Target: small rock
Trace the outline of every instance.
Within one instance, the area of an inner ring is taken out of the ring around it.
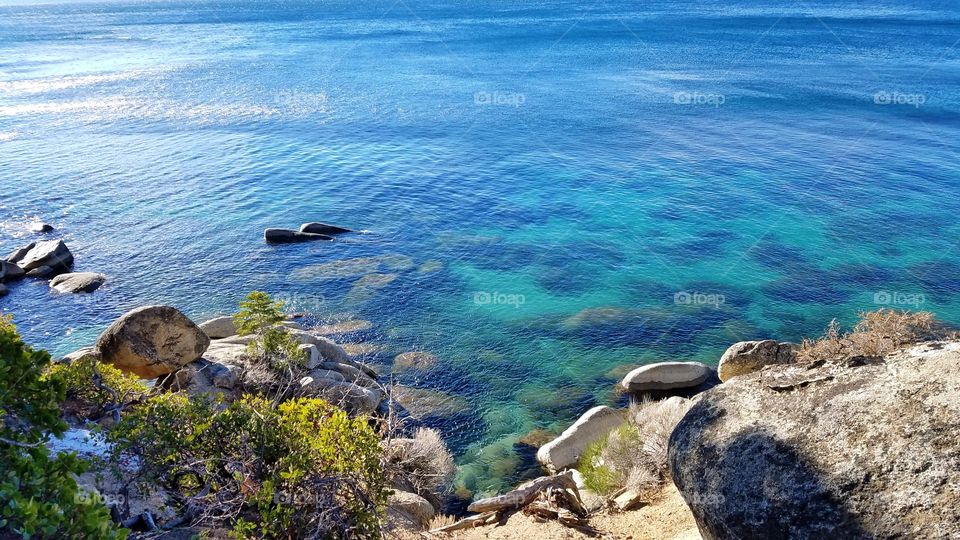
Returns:
[[[438,362],[438,358],[434,355],[430,353],[421,351],[404,352],[396,356],[394,360],[394,370],[398,371],[412,369],[423,371],[427,370],[432,367]]]
[[[418,527],[426,527],[435,515],[435,509],[426,499],[416,494],[404,491],[395,490],[389,496],[387,506],[388,514],[395,513],[395,517],[401,521],[407,520]]]
[[[11,282],[22,278],[25,274],[24,270],[17,265],[17,264],[5,261],[0,261],[0,282]]]
[[[359,369],[348,365],[335,362],[321,362],[317,367],[324,369],[338,372],[348,381],[361,386],[369,388],[377,388],[376,382]]]
[[[19,260],[11,261],[16,263],[25,270],[29,271],[44,266],[48,266],[55,269],[68,270],[73,261],[73,256],[65,244],[61,240],[39,241]]]
[[[630,489],[626,489],[612,500],[620,512],[631,510],[639,506],[646,499],[643,493]]]
[[[88,272],[78,272],[61,274],[53,278],[49,283],[50,287],[62,293],[90,293],[98,289],[106,281],[106,276],[103,274]]]
[[[242,368],[233,365],[216,363],[212,363],[209,367],[210,375],[214,386],[228,390],[232,389],[238,384],[242,372]]]
[[[632,392],[641,392],[682,388],[689,388],[698,386],[706,381],[712,372],[708,366],[698,362],[662,362],[639,367],[628,373],[620,383],[621,387]]]
[[[60,359],[60,363],[69,363],[78,361],[89,358],[94,359],[99,362],[101,357],[94,347],[84,347],[66,355]]]
[[[120,369],[148,379],[171,373],[200,358],[210,345],[210,340],[193,322],[177,309],[169,306],[146,306],[128,312],[112,323],[98,338],[95,346],[105,361]]]
[[[206,321],[197,326],[211,339],[218,339],[227,338],[233,336],[237,333],[232,316],[221,316]]]
[[[32,242],[26,246],[16,249],[5,257],[4,260],[11,263],[17,263],[24,258],[27,253],[36,246],[36,242]]]
[[[298,346],[299,350],[304,351],[306,358],[306,369],[315,369],[323,362],[322,357],[317,346],[309,343],[305,343]]]
[[[328,224],[316,222],[312,222],[308,223],[305,223],[300,226],[299,232],[304,233],[308,233],[328,235],[338,234],[352,232],[350,229]]]
[[[54,231],[54,227],[48,223],[40,222],[35,222],[30,225],[30,231],[34,233],[45,233]]]
[[[549,470],[555,472],[576,464],[582,454],[590,444],[606,436],[609,432],[623,424],[626,420],[622,413],[609,407],[603,406],[598,406],[591,409],[584,414],[558,437],[540,448],[537,453],[537,460]]]
[[[269,228],[264,230],[264,238],[267,243],[294,243],[318,240],[324,240],[328,241],[333,240],[333,237],[327,235],[310,233],[295,231],[289,229]]]
[[[796,359],[798,346],[791,343],[781,343],[774,340],[765,340],[761,341],[745,341],[737,343],[728,348],[721,358],[718,368],[719,379],[724,382],[734,377],[751,373],[759,370],[768,365],[787,364],[791,363]]]

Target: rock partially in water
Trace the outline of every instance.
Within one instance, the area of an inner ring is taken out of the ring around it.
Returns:
[[[541,447],[537,454],[538,461],[551,472],[555,472],[576,464],[580,457],[589,445],[605,436],[624,423],[626,419],[622,412],[605,406],[597,406],[584,413],[575,423],[568,428],[557,438]]]
[[[412,351],[399,354],[395,357],[393,365],[395,371],[413,370],[426,371],[433,367],[439,360],[436,356],[428,352],[420,351]]]
[[[128,312],[112,323],[99,337],[96,343],[96,349],[102,355],[103,361],[113,364],[117,368],[148,379],[171,373],[200,358],[210,345],[210,339],[193,322],[177,309],[169,306],[146,306]]]
[[[63,241],[59,240],[39,241],[20,259],[16,259],[9,262],[16,262],[23,270],[28,271],[45,266],[62,272],[68,270],[73,261],[73,256]]]
[[[36,233],[46,233],[51,232],[55,230],[53,226],[47,223],[43,222],[35,222],[30,224],[29,228],[31,232]]]
[[[620,383],[621,387],[630,392],[644,392],[697,387],[705,382],[710,376],[712,370],[707,366],[698,362],[662,362],[639,367],[628,373]]]
[[[105,282],[107,278],[104,274],[89,272],[77,272],[61,274],[53,278],[49,283],[50,287],[62,293],[90,293],[95,291]]]
[[[31,242],[30,244],[14,250],[5,257],[4,260],[11,263],[17,263],[23,259],[29,251],[33,249],[36,245],[36,242]]]
[[[795,362],[799,348],[796,344],[788,343],[781,343],[774,340],[765,340],[761,341],[744,341],[736,343],[727,349],[721,358],[718,369],[720,381],[725,382],[734,377],[755,372],[768,365],[787,364]]]
[[[290,229],[274,228],[269,228],[264,230],[264,238],[267,243],[295,243],[319,240],[331,241],[335,239],[328,235],[311,233],[296,231]]]
[[[5,261],[0,261],[0,282],[10,282],[18,280],[25,276],[25,271],[17,265],[17,264]]]
[[[232,316],[221,316],[205,321],[198,326],[206,335],[212,339],[219,339],[231,337],[237,334],[236,328]]]
[[[298,230],[302,233],[307,233],[327,235],[333,235],[352,232],[350,229],[328,224],[317,222],[303,223]]]
[[[38,279],[49,279],[55,277],[58,273],[55,269],[49,266],[41,266],[30,270],[26,272],[25,276],[28,277]]]
[[[960,494],[952,486],[960,485],[960,439],[956,435],[960,406],[960,342],[924,344],[882,359],[861,357],[837,363],[818,362],[769,366],[760,371],[736,377],[701,395],[673,432],[669,444],[670,469],[674,481],[693,512],[704,539],[767,538],[772,539],[867,538],[960,538]]]
[[[373,325],[370,321],[356,319],[318,326],[312,330],[314,333],[325,336],[349,334],[363,331],[371,329]]]

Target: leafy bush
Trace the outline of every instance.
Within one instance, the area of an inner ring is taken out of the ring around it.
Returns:
[[[844,333],[835,319],[821,338],[814,340],[804,340],[798,355],[799,361],[834,360],[841,360],[859,356],[877,357],[889,354],[905,346],[925,340],[942,339],[947,336],[946,330],[936,322],[933,315],[928,312],[913,312],[883,309],[873,312],[861,313],[859,320],[852,332]]]
[[[23,343],[9,317],[0,317],[0,529],[27,538],[94,538],[103,539],[126,538],[126,531],[115,527],[104,504],[98,497],[85,495],[78,487],[74,478],[85,470],[86,464],[72,454],[52,455],[45,444],[50,436],[61,436],[68,427],[60,418],[60,403],[67,393],[64,380],[48,379],[42,376],[50,361],[50,355],[43,351],[35,351]]]
[[[441,493],[449,491],[455,471],[453,457],[438,432],[432,429],[420,428],[414,434],[413,438],[394,439],[387,444],[386,453],[390,474],[396,482],[406,484],[417,493]]]
[[[137,397],[147,394],[149,390],[146,385],[137,378],[126,374],[111,365],[100,363],[95,357],[87,356],[72,362],[53,364],[45,370],[44,377],[66,388],[66,399],[76,401],[81,408],[83,417],[94,418],[101,416],[108,406],[121,405]],[[97,385],[94,381],[99,377],[101,384]],[[107,388],[117,393],[112,394]]]
[[[306,358],[304,352],[298,348],[300,344],[280,324],[284,319],[284,301],[273,301],[266,292],[252,291],[245,300],[240,302],[240,311],[232,317],[239,336],[252,335],[257,336],[248,346],[252,355],[275,370],[287,371],[302,365]]]
[[[300,538],[373,536],[379,533],[381,508],[385,503],[387,494],[378,435],[363,418],[351,418],[325,401],[313,399],[290,400],[276,407],[263,398],[247,396],[222,409],[210,401],[191,400],[181,395],[165,395],[154,398],[130,412],[108,435],[117,461],[130,454],[140,459],[146,479],[177,493],[196,523],[231,525],[239,538]]]
[[[588,488],[600,494],[610,494],[619,487],[619,475],[604,462],[602,455],[604,449],[608,443],[609,437],[605,437],[589,445],[581,456],[578,463],[577,468],[581,473]]]

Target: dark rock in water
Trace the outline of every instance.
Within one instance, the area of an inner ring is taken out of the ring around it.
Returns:
[[[54,227],[48,223],[40,222],[35,222],[30,225],[30,231],[36,233],[45,233],[54,231]]]
[[[692,511],[704,539],[953,538],[960,536],[960,497],[952,487],[960,484],[960,439],[956,435],[957,419],[960,415],[960,342],[922,344],[886,358],[857,358],[841,362],[818,362],[767,366],[761,371],[739,376],[701,395],[671,435],[668,453],[672,478]]]
[[[325,234],[325,235],[338,234],[352,232],[350,229],[328,224],[316,222],[303,223],[298,231],[302,233]]]
[[[330,241],[334,238],[328,235],[294,231],[289,229],[269,228],[264,230],[264,239],[269,243],[294,243],[318,240],[323,240]]]
[[[90,272],[79,272],[62,274],[53,278],[49,283],[50,287],[62,293],[89,293],[94,291],[100,287],[106,280],[106,276],[102,274]]]
[[[9,289],[4,285],[0,284],[0,297],[2,297],[8,294],[9,293]]]
[[[17,280],[25,276],[25,271],[16,264],[4,261],[0,261],[0,282],[8,282]]]
[[[55,269],[48,266],[40,266],[29,271],[24,275],[27,277],[41,279],[49,279],[57,275],[57,271]]]
[[[36,246],[36,242],[32,242],[26,246],[16,249],[5,257],[4,260],[11,263],[17,263],[24,258],[27,253]]]
[[[39,241],[20,259],[15,262],[24,270],[29,271],[45,265],[61,272],[67,270],[73,262],[73,256],[65,244],[61,240]]]

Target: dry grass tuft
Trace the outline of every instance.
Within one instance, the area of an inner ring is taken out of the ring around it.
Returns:
[[[425,530],[432,531],[439,528],[448,526],[453,524],[458,521],[456,517],[450,515],[444,514],[438,514],[433,518],[432,518]]]
[[[859,356],[877,357],[889,354],[906,346],[923,341],[948,338],[948,333],[944,327],[935,321],[933,314],[926,312],[913,312],[882,309],[874,312],[861,313],[859,321],[851,332],[844,334],[836,320],[832,321],[821,338],[814,340],[805,339],[798,354],[798,361],[842,360]]]
[[[412,438],[393,439],[386,450],[388,469],[396,481],[409,485],[418,493],[443,493],[449,491],[455,471],[455,467],[452,455],[443,441],[439,432],[433,429],[419,428]]]

